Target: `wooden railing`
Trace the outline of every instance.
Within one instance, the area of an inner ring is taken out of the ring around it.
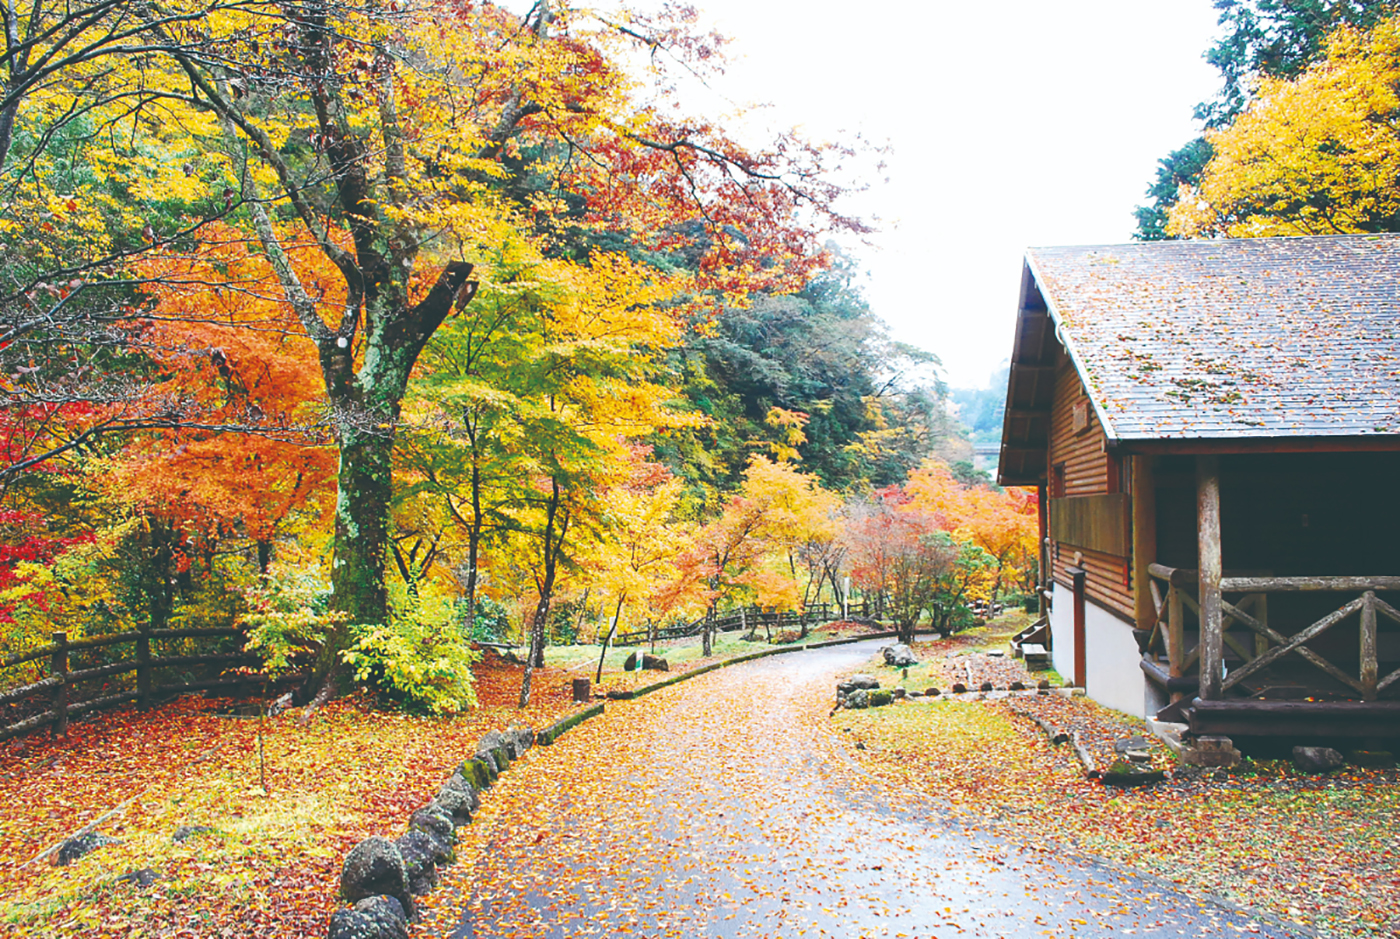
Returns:
[[[0,741],[50,725],[56,734],[65,734],[70,717],[132,701],[144,708],[149,707],[154,697],[163,693],[199,690],[246,684],[248,678],[214,678],[162,684],[152,683],[156,669],[182,666],[233,665],[257,661],[257,657],[245,651],[191,655],[152,656],[152,641],[209,637],[237,637],[243,634],[233,628],[193,628],[132,631],[69,641],[65,632],[53,632],[51,643],[0,658],[0,669],[48,659],[48,674],[37,681],[0,691],[0,707],[13,705],[41,695],[48,695],[48,710],[0,727]],[[135,643],[135,657],[74,670],[70,658],[73,652],[99,649],[126,643]],[[136,672],[135,687],[72,702],[74,685],[107,679]]]
[[[1382,677],[1379,673],[1378,614],[1400,625],[1400,611],[1375,595],[1377,591],[1400,591],[1400,577],[1285,577],[1248,575],[1221,577],[1221,641],[1244,661],[1223,677],[1220,686],[1222,693],[1293,654],[1359,694],[1366,701],[1375,701],[1379,694],[1400,680],[1400,668]],[[1154,625],[1142,642],[1145,661],[1156,662],[1159,652],[1165,654],[1169,671],[1168,689],[1179,694],[1184,688],[1193,668],[1199,670],[1200,644],[1186,649],[1185,613],[1189,610],[1200,624],[1203,619],[1197,600],[1188,589],[1197,584],[1197,571],[1152,564],[1148,569],[1154,579],[1150,589],[1157,614]],[[1362,594],[1291,635],[1282,634],[1268,624],[1269,594],[1311,592],[1358,592]],[[1306,645],[1355,614],[1359,614],[1359,668],[1355,674],[1341,668]],[[1253,635],[1242,637],[1229,631],[1236,623]],[[1224,598],[1225,594],[1244,594],[1233,602]],[[1157,581],[1167,586],[1164,597]]]

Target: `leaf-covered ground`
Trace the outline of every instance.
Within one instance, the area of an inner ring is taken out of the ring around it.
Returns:
[[[674,936],[737,937],[860,936],[1019,937],[1125,934],[1158,937],[1245,932],[1286,936],[1246,915],[1187,900],[1173,890],[1046,851],[1044,843],[1017,845],[988,836],[964,820],[948,818],[947,804],[870,776],[849,763],[851,738],[832,729],[828,716],[835,673],[861,663],[870,648],[842,647],[771,658],[704,675],[638,700],[609,704],[605,715],[580,726],[549,748],[533,750],[489,791],[473,824],[461,831],[458,862],[425,900],[421,935],[492,937]]]
[[[236,702],[185,698],[143,714],[123,709],[73,724],[65,741],[41,734],[0,746],[0,934],[110,937],[324,937],[344,853],[363,836],[400,833],[410,811],[424,803],[485,731],[522,721],[541,726],[572,708],[567,675],[552,669],[536,675],[534,706],[523,715],[512,706],[519,691],[519,669],[498,661],[478,666],[481,709],[453,719],[428,719],[369,709],[356,699],[331,702],[303,728],[294,710],[263,724],[268,794],[260,787],[259,721],[218,713]],[[116,808],[121,810],[98,826],[98,833],[119,839],[69,866],[57,867],[35,856]],[[116,881],[123,873],[150,868],[161,878],[148,888]],[[181,825],[214,828],[177,843],[172,837]]]
[[[1068,745],[1052,746],[1040,728],[1019,712],[1032,711],[1064,729],[1079,728],[1102,766],[1111,757],[1113,740],[1143,733],[1142,723],[1083,699],[1055,695],[977,700],[913,701],[871,711],[841,711],[832,723],[865,748],[854,753],[884,783],[934,794],[965,820],[1017,841],[1051,841],[1174,881],[1198,893],[1217,895],[1333,936],[1400,936],[1400,778],[1394,770],[1347,769],[1327,777],[1306,776],[1284,761],[1250,760],[1230,774],[1177,774],[1169,781],[1147,789],[1114,789],[1085,778]],[[918,657],[945,671],[987,657],[968,654],[969,639],[916,645]],[[896,673],[871,663],[864,670],[879,673],[887,686],[899,683]]]

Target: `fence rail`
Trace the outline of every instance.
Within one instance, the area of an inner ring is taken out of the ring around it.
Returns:
[[[1400,611],[1376,596],[1376,591],[1400,591],[1400,577],[1354,577],[1350,576],[1280,577],[1244,574],[1220,578],[1221,643],[1239,657],[1240,663],[1223,676],[1219,691],[1227,691],[1291,655],[1300,658],[1370,702],[1400,680],[1400,668],[1382,677],[1379,673],[1378,640],[1378,615],[1400,625]],[[1169,670],[1169,690],[1182,691],[1193,669],[1199,673],[1200,644],[1185,649],[1187,610],[1201,622],[1199,600],[1189,591],[1198,581],[1197,571],[1153,564],[1148,568],[1152,577],[1167,584],[1165,597],[1154,581],[1151,590],[1157,617],[1141,644],[1146,668],[1164,652]],[[1270,593],[1360,592],[1362,596],[1352,599],[1291,635],[1282,634],[1268,624],[1268,602]],[[1359,627],[1358,660],[1355,675],[1305,645],[1357,614]],[[1230,631],[1236,623],[1248,632],[1244,637]],[[1244,594],[1231,602],[1223,594]]]
[[[230,665],[256,661],[258,657],[246,651],[186,655],[152,656],[151,641],[188,638],[239,637],[244,634],[233,628],[193,628],[132,631],[69,641],[64,632],[54,632],[51,643],[0,658],[0,669],[48,659],[48,675],[36,681],[0,691],[0,706],[10,706],[40,695],[49,695],[49,709],[7,725],[0,725],[0,741],[50,725],[56,734],[66,733],[69,718],[134,700],[141,708],[149,707],[156,695],[246,684],[247,679],[215,677],[183,682],[153,683],[154,670],[168,667]],[[135,658],[75,669],[71,667],[71,652],[105,648],[126,643],[135,643]],[[71,702],[73,686],[136,672],[136,688]]]
[[[841,607],[835,604],[821,603],[807,606],[804,611],[765,611],[756,606],[740,607],[715,615],[711,628],[716,632],[729,632],[742,629],[754,631],[763,628],[782,628],[791,626],[816,625],[834,620],[842,615]],[[662,640],[698,636],[705,628],[706,616],[689,623],[655,630],[655,639]],[[612,642],[614,646],[638,645],[651,639],[653,633],[647,629],[615,634]],[[870,615],[871,604],[866,600],[858,604],[850,604],[845,615],[865,617]]]

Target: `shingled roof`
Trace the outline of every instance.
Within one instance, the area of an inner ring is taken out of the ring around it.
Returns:
[[[1111,446],[1147,441],[1222,441],[1258,438],[1351,438],[1400,434],[1400,234],[1352,236],[1179,241],[1028,249],[1008,400],[1007,438],[1015,438],[1012,411],[1026,412],[1044,392],[1033,389],[1056,336],[1081,376]],[[1003,451],[1003,475],[1026,476],[1033,466],[1009,470]],[[1021,446],[1040,429],[1021,428]]]

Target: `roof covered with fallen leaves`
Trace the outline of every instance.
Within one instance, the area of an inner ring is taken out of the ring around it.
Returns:
[[[1074,360],[1111,439],[1352,436],[1400,433],[1400,234],[1350,236],[1182,241],[1029,249],[1025,258],[1069,354]]]

